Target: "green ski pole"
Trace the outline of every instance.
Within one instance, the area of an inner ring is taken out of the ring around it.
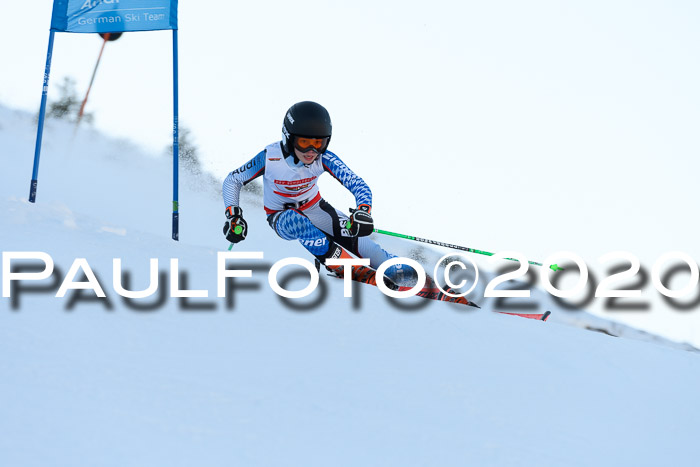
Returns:
[[[494,253],[476,249],[461,246],[417,237],[378,229],[374,229],[374,232],[381,234],[430,244],[454,249],[493,257]],[[555,271],[561,270],[565,269],[553,264],[548,267]],[[528,261],[529,264],[540,266],[544,265],[541,263],[532,261]],[[511,258],[504,258],[513,261],[518,261],[517,259]]]

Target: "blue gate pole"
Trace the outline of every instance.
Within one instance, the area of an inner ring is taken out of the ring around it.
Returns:
[[[173,91],[174,95],[173,100],[174,104],[173,147],[173,203],[172,226],[172,237],[174,241],[179,241],[179,216],[178,193],[179,175],[178,177],[179,155],[179,143],[178,116],[179,112],[178,105],[178,52],[177,29],[173,29]]]
[[[35,204],[38,179],[38,174],[43,131],[47,98],[50,71],[54,38],[55,31],[52,29],[50,32],[48,48],[44,76],[41,103],[39,115],[35,150],[34,161],[32,176],[30,187],[29,201]]]

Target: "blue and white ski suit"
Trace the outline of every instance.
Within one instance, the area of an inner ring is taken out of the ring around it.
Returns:
[[[343,163],[339,157],[327,150],[311,164],[305,165],[299,161],[295,164],[293,157],[284,157],[280,142],[271,144],[245,164],[228,175],[223,184],[223,197],[225,206],[239,206],[240,189],[246,184],[263,175],[264,191],[263,200],[269,223],[279,236],[286,240],[297,240],[312,254],[318,257],[328,252],[330,239],[358,256],[370,259],[370,265],[375,268],[387,259],[393,257],[368,237],[352,237],[345,227],[348,216],[334,208],[321,197],[317,183],[318,178],[327,171],[354,195],[357,205],[364,204],[371,206],[372,194],[366,183]]]

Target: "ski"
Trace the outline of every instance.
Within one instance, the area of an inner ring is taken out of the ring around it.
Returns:
[[[472,307],[481,308],[477,304],[462,296],[454,297],[449,296],[444,292],[455,293],[452,289],[448,287],[444,291],[439,288],[435,282],[430,276],[426,275],[425,285],[416,295],[423,298],[461,304]],[[376,270],[368,266],[352,266],[351,280],[371,285],[377,286]],[[552,314],[549,310],[543,313],[526,313],[504,312],[493,310],[497,313],[513,316],[544,321]],[[406,291],[412,288],[408,286],[400,286],[392,282],[388,278],[384,277],[383,279],[387,287],[393,290],[400,291]],[[341,279],[343,278],[343,272],[337,269],[329,272],[329,276]],[[317,267],[320,267],[320,263],[317,263]]]
[[[477,304],[462,296],[452,297],[443,292],[436,284],[433,279],[426,275],[425,283],[421,290],[416,293],[416,295],[423,298],[460,304],[480,308]],[[368,266],[352,266],[351,280],[371,285],[377,286],[376,277],[376,270]],[[411,290],[413,287],[396,285],[385,276],[383,279],[386,286],[392,290],[401,291]],[[342,279],[344,274],[339,270],[334,270],[329,273],[330,276]],[[448,287],[444,290],[449,293],[453,293],[453,290]]]
[[[497,311],[493,310],[497,313],[514,316],[517,316],[525,318],[538,320],[542,321],[546,321],[551,314],[550,310],[543,313],[523,313],[507,312]]]

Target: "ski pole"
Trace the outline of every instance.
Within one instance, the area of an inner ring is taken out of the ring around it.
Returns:
[[[93,84],[100,61],[106,44],[109,40],[111,34],[106,33],[104,37],[103,43],[98,56],[91,78],[84,98],[81,104],[78,115],[76,120],[75,131],[76,131],[83,117],[85,108],[91,88]]]
[[[239,234],[243,231],[243,229],[240,225],[236,225],[236,226],[234,229],[234,233]],[[234,243],[230,243],[228,250],[231,251],[234,245]]]
[[[489,256],[493,256],[494,253],[447,243],[401,234],[378,229],[374,229],[375,233],[421,242],[468,252]],[[548,267],[555,271],[561,270],[565,269],[553,264]],[[528,261],[529,264],[540,266],[544,265],[538,262]],[[518,261],[517,259],[511,258],[504,258],[513,261]]]

